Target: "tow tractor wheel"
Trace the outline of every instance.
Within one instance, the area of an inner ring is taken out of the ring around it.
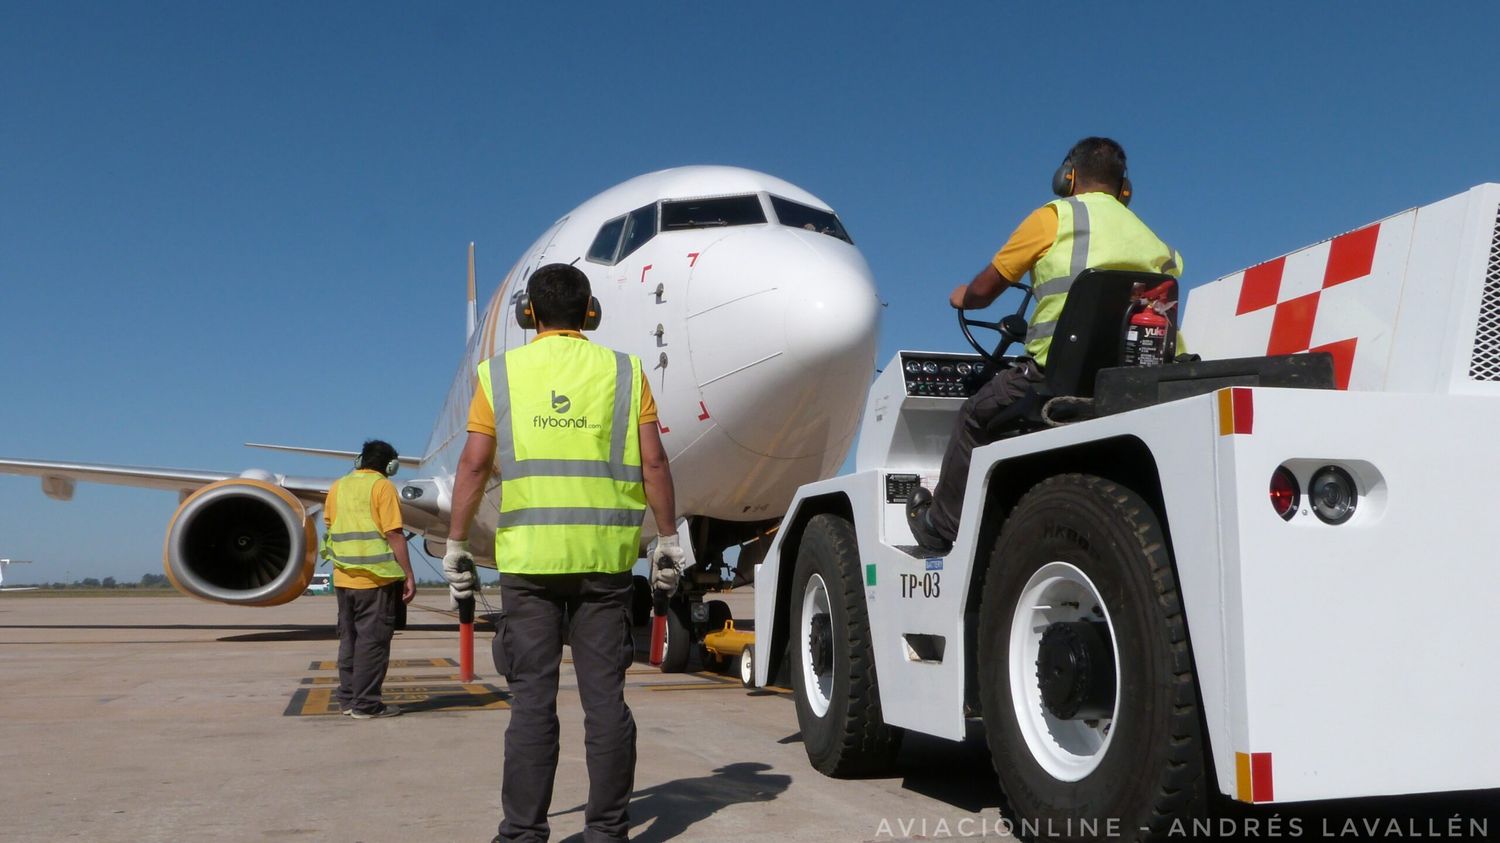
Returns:
[[[705,627],[705,634],[722,631],[732,618],[732,612],[725,601],[715,599],[704,601],[707,619]],[[723,671],[729,667],[729,660],[709,651],[706,646],[700,646],[700,656],[705,669]]]
[[[1081,817],[1114,819],[1130,840],[1162,836],[1176,819],[1188,819],[1202,811],[1206,800],[1196,686],[1180,597],[1160,526],[1151,508],[1134,492],[1098,477],[1074,474],[1047,479],[1025,495],[1007,520],[993,554],[983,593],[978,652],[985,731],[1010,816],[1053,830],[1079,829],[1079,841],[1090,828],[1075,822]]]
[[[669,600],[667,614],[667,627],[660,669],[662,673],[680,673],[686,671],[693,640],[691,624],[690,607],[686,598],[679,594]]]
[[[793,575],[791,599],[794,697],[802,739],[812,765],[826,775],[842,777],[879,773],[891,765],[900,746],[902,730],[884,724],[863,591],[863,580],[853,525],[843,518],[823,513],[811,519],[804,532]]]
[[[741,652],[738,658],[738,669],[743,688],[750,689],[755,688],[754,673],[754,650],[753,645],[747,645]]]

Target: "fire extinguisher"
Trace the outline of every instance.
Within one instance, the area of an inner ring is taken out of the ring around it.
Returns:
[[[1157,366],[1170,361],[1175,345],[1175,328],[1166,313],[1177,303],[1168,299],[1174,282],[1167,281],[1148,291],[1142,292],[1134,296],[1125,321],[1121,362],[1122,366]]]

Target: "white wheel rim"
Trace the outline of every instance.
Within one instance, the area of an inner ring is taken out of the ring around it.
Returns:
[[[833,682],[833,667],[831,658],[829,670],[820,673],[815,672],[812,648],[812,627],[814,617],[819,614],[831,616],[828,593],[825,583],[819,574],[813,574],[808,581],[803,594],[799,640],[801,656],[800,660],[806,699],[816,716],[824,717],[829,709]]]
[[[662,639],[661,662],[664,667],[668,662],[670,649],[671,631],[671,620],[669,616],[666,625],[666,630]]]
[[[1119,711],[1121,679],[1114,626],[1098,590],[1081,570],[1065,562],[1049,562],[1034,573],[1023,589],[1012,616],[1008,653],[1009,682],[1016,721],[1034,760],[1055,779],[1075,782],[1091,774],[1104,759],[1114,735],[1113,722]],[[1115,666],[1115,693],[1110,717],[1096,720],[1062,720],[1050,714],[1043,702],[1036,668],[1042,634],[1051,623],[1102,620],[1107,625]]]
[[[754,674],[752,650],[748,649],[742,651],[740,659],[740,677],[744,685],[750,685],[753,680],[753,672]]]

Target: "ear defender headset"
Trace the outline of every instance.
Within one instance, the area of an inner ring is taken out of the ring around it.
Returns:
[[[389,478],[395,476],[399,469],[400,465],[399,457],[390,460],[381,471],[384,476]],[[356,469],[365,468],[361,457],[356,457],[355,462]]]
[[[1052,179],[1052,190],[1055,195],[1065,198],[1074,195],[1076,187],[1076,172],[1070,153],[1054,173]],[[1132,184],[1128,176],[1128,165],[1122,177],[1120,188],[1115,194],[1117,199],[1124,205],[1128,206],[1132,195]]]
[[[519,326],[526,330],[536,330],[536,324],[535,315],[531,305],[528,292],[522,290],[516,294],[515,307],[515,317]],[[598,329],[601,321],[602,308],[597,297],[591,296],[582,326],[582,331],[593,331]]]

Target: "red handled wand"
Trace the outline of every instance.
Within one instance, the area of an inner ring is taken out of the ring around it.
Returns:
[[[669,596],[653,588],[653,613],[650,645],[648,660],[652,666],[661,666],[664,656],[668,626]],[[674,566],[672,561],[664,556],[657,563],[658,569]]]

